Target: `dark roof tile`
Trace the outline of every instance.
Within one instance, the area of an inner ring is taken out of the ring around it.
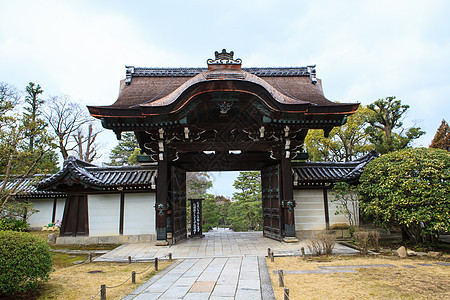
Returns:
[[[156,190],[156,166],[138,166],[116,167],[99,167],[95,165],[89,164],[70,156],[65,162],[63,168],[57,173],[52,176],[41,181],[38,187],[41,190],[64,190],[68,185],[72,185],[74,181],[82,186],[99,190],[121,189],[132,189]],[[142,181],[138,180],[143,176],[149,180]]]
[[[294,186],[300,186],[321,185],[334,182],[345,181],[351,183],[358,181],[365,167],[370,161],[378,156],[377,152],[371,151],[370,153],[356,160],[348,162],[320,162],[298,163],[293,163],[294,181]]]
[[[25,198],[29,197],[33,198],[58,197],[66,197],[65,193],[60,193],[52,191],[43,191],[37,190],[37,184],[43,179],[47,179],[53,175],[32,175],[25,178],[21,176],[13,178],[6,183],[6,189],[11,191],[15,189],[16,190],[15,197],[18,198]],[[0,186],[3,186],[3,181],[1,181]]]

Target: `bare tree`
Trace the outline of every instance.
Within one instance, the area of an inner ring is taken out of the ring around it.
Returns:
[[[20,96],[20,92],[13,86],[9,84],[4,82],[0,82],[0,118],[6,113],[14,108],[17,103],[19,102]]]
[[[76,143],[77,147],[75,151],[80,159],[88,162],[92,162],[96,158],[98,154],[97,149],[98,151],[99,145],[95,142],[97,135],[103,131],[101,130],[94,130],[94,127],[92,123],[89,123],[87,133],[84,132],[83,128],[80,127],[73,136]]]
[[[73,134],[81,130],[82,126],[90,122],[90,119],[86,110],[81,107],[78,103],[72,102],[69,96],[65,95],[61,95],[59,96],[52,96],[48,101],[48,108],[45,114],[46,119],[50,125],[58,140],[58,147],[64,160],[69,156],[69,152],[73,150],[78,146],[76,142],[73,141]]]

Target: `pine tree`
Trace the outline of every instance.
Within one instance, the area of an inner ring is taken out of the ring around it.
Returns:
[[[409,147],[412,141],[426,133],[419,127],[404,128],[402,120],[406,112],[409,108],[409,105],[404,105],[395,97],[388,97],[384,99],[379,99],[366,107],[371,111],[371,113],[368,119],[368,123],[372,126],[366,127],[366,132],[369,136],[369,140],[373,143],[377,152],[381,154],[384,154]]]
[[[41,108],[45,101],[38,97],[44,92],[39,84],[35,85],[36,83],[30,82],[26,89],[27,94],[25,98],[25,103],[29,105],[24,107],[25,111],[23,115],[24,119],[24,123],[26,130],[26,136],[29,140],[29,144],[28,151],[33,151],[35,148],[35,144],[36,140],[40,134],[45,130],[46,124],[43,120],[38,117],[41,115]]]
[[[234,231],[262,230],[262,216],[261,175],[259,171],[244,171],[239,174],[233,185],[236,189],[240,191],[233,194],[234,202],[232,202],[228,210],[228,218]]]
[[[111,161],[108,165],[116,166],[129,165],[136,164],[137,162],[133,160],[130,160],[131,155],[132,156],[136,149],[139,149],[139,145],[133,132],[127,132],[122,135],[122,139],[118,141],[118,145],[113,148],[109,156]]]
[[[23,135],[23,139],[18,144],[18,152],[16,155],[18,163],[16,164],[15,173],[18,174],[24,173],[34,160],[39,160],[35,169],[35,173],[45,174],[57,172],[58,157],[54,151],[56,145],[53,143],[55,138],[48,134],[47,129],[48,124],[41,118],[45,101],[39,97],[44,93],[40,85],[30,82],[26,89],[24,111],[20,120],[18,119],[21,124],[19,129]]]

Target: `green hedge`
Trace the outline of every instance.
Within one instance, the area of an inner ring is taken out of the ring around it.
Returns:
[[[3,296],[11,296],[33,291],[37,289],[39,283],[49,279],[49,275],[52,269],[52,255],[49,246],[42,240],[29,233],[10,231],[0,231],[0,298]]]
[[[17,219],[13,218],[5,218],[0,220],[0,231],[7,230],[17,231],[20,232],[25,232],[29,230],[29,226],[27,222],[24,220]]]

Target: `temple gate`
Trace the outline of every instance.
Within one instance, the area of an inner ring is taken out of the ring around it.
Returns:
[[[141,163],[157,163],[156,222],[157,244],[164,245],[170,237],[176,242],[186,238],[186,171],[226,171],[261,170],[264,235],[279,240],[295,239],[295,232],[292,160],[306,159],[302,144],[309,128],[323,129],[326,136],[333,127],[344,124],[348,115],[356,111],[358,104],[334,103],[324,97],[320,80],[316,78],[314,66],[298,68],[241,68],[242,60],[233,58],[233,53],[224,51],[215,53],[215,59],[208,59],[208,68],[141,68],[127,67],[127,78],[122,82],[118,100],[112,106],[88,106],[91,115],[102,120],[103,127],[114,131],[119,140],[123,131],[134,131],[143,154],[137,158]]]

